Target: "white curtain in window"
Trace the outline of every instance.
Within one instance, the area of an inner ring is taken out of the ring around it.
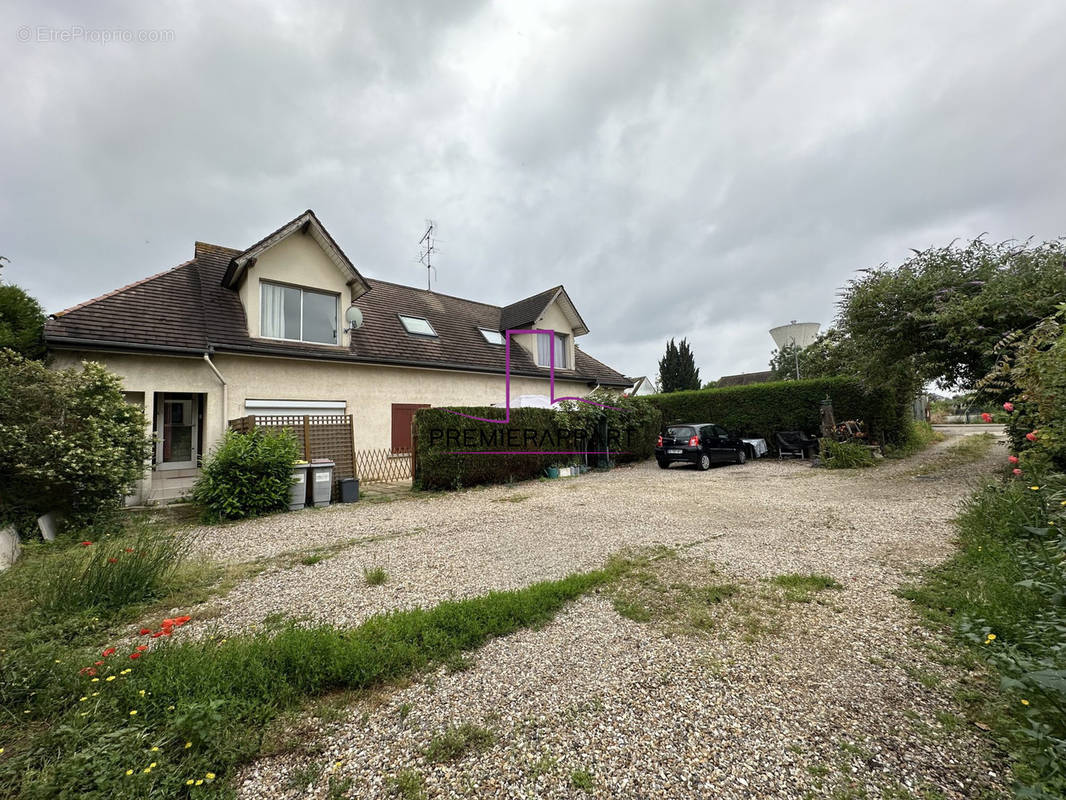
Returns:
[[[261,305],[260,328],[262,337],[283,338],[284,334],[284,291],[282,287],[261,282]]]
[[[549,366],[550,362],[551,349],[551,338],[549,334],[537,334],[537,363],[542,366]]]
[[[568,368],[566,356],[567,351],[566,344],[566,335],[562,334],[555,334],[555,350],[554,359],[556,368]]]

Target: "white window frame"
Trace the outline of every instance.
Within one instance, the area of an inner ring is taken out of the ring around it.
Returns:
[[[408,334],[425,338],[439,338],[439,336],[428,319],[413,315],[396,313],[403,328]],[[413,331],[407,326],[406,319],[414,320],[418,320],[425,323],[432,333],[427,333],[419,331]]]
[[[504,334],[497,330],[483,327],[478,327],[478,329],[489,345],[503,346],[505,342]],[[494,340],[498,337],[498,341]]]
[[[340,304],[340,295],[336,293],[314,288],[288,284],[282,282],[261,280],[260,285],[259,325],[260,329],[260,338],[282,341],[291,341],[312,344],[339,345],[341,336],[339,308]],[[300,338],[296,339],[285,337],[267,336],[263,334],[263,289],[266,285],[296,290],[300,291]],[[305,292],[333,297],[335,306],[335,326],[336,334],[333,342],[323,342],[303,339],[303,311],[304,307],[303,300]]]
[[[556,358],[555,369],[570,369],[569,356],[568,335],[557,332],[551,334],[535,334],[536,340],[536,354],[535,358],[537,365],[548,369],[551,365],[550,361],[551,353],[549,351],[549,360],[541,362],[541,337],[546,337],[551,336],[550,343],[551,351],[555,351],[557,346],[559,347],[557,355],[561,355],[561,358]]]

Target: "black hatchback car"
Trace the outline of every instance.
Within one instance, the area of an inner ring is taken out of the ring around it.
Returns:
[[[734,438],[721,426],[708,423],[679,423],[667,427],[659,437],[655,450],[655,456],[660,468],[667,469],[671,463],[680,462],[693,464],[702,470],[708,470],[713,463],[745,463],[747,455],[746,445],[740,439]]]

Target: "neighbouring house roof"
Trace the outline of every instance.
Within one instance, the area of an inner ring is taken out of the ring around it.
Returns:
[[[721,377],[717,382],[717,387],[742,386],[757,383],[768,382],[773,380],[773,372],[769,370],[759,372],[747,373],[725,376]]]
[[[529,328],[535,323],[553,302],[557,302],[570,323],[575,336],[583,335],[589,332],[564,288],[560,285],[501,308],[500,330]]]
[[[641,376],[633,380],[632,391],[635,393],[640,389],[642,384],[646,384],[648,387],[654,391],[654,386],[650,380],[645,376]]]
[[[352,332],[348,348],[254,338],[249,335],[245,313],[237,291],[223,284],[234,280],[231,270],[234,260],[256,248],[241,250],[197,242],[193,260],[53,315],[45,325],[45,341],[52,348],[183,353],[226,352],[503,373],[505,368],[505,347],[487,342],[478,327],[505,331],[504,312],[526,301],[505,308],[360,276],[368,289],[355,303],[363,313],[363,326]],[[633,381],[576,347],[574,369],[556,369],[557,377],[617,387],[630,387]],[[511,344],[511,374],[544,377],[547,371],[537,366],[524,347]],[[408,334],[401,325],[398,314],[426,317],[440,336],[435,338]],[[563,289],[556,287],[539,295],[555,298]]]

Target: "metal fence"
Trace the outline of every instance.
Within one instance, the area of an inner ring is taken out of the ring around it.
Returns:
[[[308,461],[315,459],[329,459],[335,463],[334,474],[333,499],[338,500],[338,483],[340,479],[356,477],[356,463],[352,419],[352,415],[250,415],[229,421],[230,428],[245,433],[255,428],[281,428],[291,430],[298,440],[303,451],[303,458]]]

